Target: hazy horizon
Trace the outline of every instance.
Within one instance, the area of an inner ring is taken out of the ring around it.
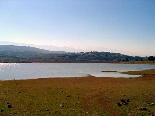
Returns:
[[[112,50],[105,48],[104,47],[105,51],[101,50],[102,51],[88,49],[82,50],[84,49],[77,49],[69,47],[64,47],[66,46],[62,47],[55,46],[49,45],[40,45],[30,44],[20,43],[10,42],[4,41],[0,41],[0,45],[8,45],[23,46],[33,47],[37,48],[51,51],[59,51],[72,52],[70,53],[76,52],[74,53],[83,52],[93,52],[91,51],[95,52],[93,51],[101,52],[105,52],[118,53],[131,56],[142,56],[140,57],[151,56],[149,55],[144,55],[130,54],[124,54],[124,51],[120,52],[115,51],[117,50]]]
[[[1,44],[13,43],[17,45],[29,45],[33,47],[38,47],[42,49],[53,50],[57,49],[60,51],[64,50],[68,52],[96,51],[115,52],[135,56],[155,56],[154,48],[155,49],[155,6],[154,8],[155,2],[154,0],[145,1],[147,0],[138,0],[134,1],[128,0],[123,1],[117,0],[84,0],[86,1],[80,0],[52,0],[54,1],[46,0],[1,0],[0,3],[0,38]]]

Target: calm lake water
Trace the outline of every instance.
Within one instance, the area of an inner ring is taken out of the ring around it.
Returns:
[[[0,80],[25,79],[43,78],[54,77],[80,77],[88,75],[88,74],[93,76],[100,77],[138,77],[134,75],[129,75],[121,74],[118,72],[125,71],[133,71],[151,69],[155,69],[155,65],[151,65],[135,64],[122,64],[104,63],[0,63]],[[100,72],[102,71],[119,71],[117,72]]]

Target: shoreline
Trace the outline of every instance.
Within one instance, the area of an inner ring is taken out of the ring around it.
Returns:
[[[99,77],[93,76],[91,75],[78,77],[74,76],[76,77],[48,77],[42,78],[44,77],[39,78],[35,78],[23,79],[10,79],[0,80],[1,81],[9,81],[20,80],[24,80],[22,81],[27,80],[31,80],[44,79],[57,79],[70,78],[126,78],[127,79],[128,78],[140,78],[142,76],[140,75],[136,77],[136,75],[134,76],[133,74],[133,77],[132,77],[132,73],[131,76],[129,75],[131,74],[127,74],[129,77],[122,77],[124,76],[120,77],[111,77],[113,76],[107,77],[109,76],[101,77],[103,76]],[[104,71],[108,73],[113,72],[111,73],[116,72],[118,71],[116,71]],[[121,75],[121,73],[124,74],[126,73],[119,72]],[[137,73],[137,75],[138,75],[138,74]]]
[[[85,76],[78,77],[74,76],[76,77],[52,77],[38,78],[23,79],[12,79],[0,80],[1,81],[6,81],[21,80],[30,80],[45,79],[55,79],[70,78],[91,78],[89,77],[94,78],[126,78],[124,79],[133,78],[139,78],[145,76],[151,76],[149,75],[155,76],[155,69],[147,69],[149,70],[135,71],[131,71],[123,72],[119,72],[119,73],[123,74],[132,75],[142,75],[139,77],[107,77],[109,76],[105,77],[96,77],[89,74]],[[100,71],[103,72],[108,72],[106,73],[110,72],[108,73],[113,72],[117,72],[119,71]]]
[[[147,75],[145,76],[151,75],[155,75],[155,69],[148,69],[148,70],[134,71],[120,72],[123,74],[136,75],[143,75],[141,76]]]
[[[85,76],[78,77],[74,76],[76,77],[46,77],[44,78],[40,77],[42,78],[37,78],[23,79],[12,79],[0,80],[1,81],[6,81],[21,80],[29,80],[44,79],[55,79],[62,78],[60,79],[65,78],[86,78],[90,77],[95,78],[126,78],[124,79],[133,78],[140,78],[146,76],[144,77],[148,76],[152,76],[150,75],[155,76],[155,69],[147,69],[149,70],[136,71],[132,71],[122,72],[118,72],[121,74],[127,74],[129,77],[108,77],[109,76],[105,77],[99,77],[93,76],[89,74]],[[114,72],[114,73],[119,71],[101,71],[102,72],[112,73],[111,72],[113,73]],[[139,75],[139,77],[130,77],[130,76],[130,75]]]
[[[110,63],[123,64],[150,64],[155,65],[155,61],[129,61],[125,62],[119,61],[121,62],[117,61],[76,61],[78,62],[74,61],[72,62],[70,61],[66,62],[0,62],[1,63]]]
[[[108,78],[110,77],[101,78],[93,77],[89,75],[87,77],[57,78],[43,78],[23,80],[0,81],[0,88],[1,86],[0,93],[0,115],[40,115],[44,116],[49,115],[76,115],[74,116],[81,115],[106,115],[110,116],[119,115],[151,115],[151,114],[155,115],[155,96],[155,69],[151,70],[141,71],[142,74],[146,73],[142,77],[134,78]],[[135,72],[129,72],[134,74]],[[135,73],[141,73],[139,72]]]

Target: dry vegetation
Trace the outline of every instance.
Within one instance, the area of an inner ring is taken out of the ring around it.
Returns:
[[[0,115],[3,116],[33,116],[37,115],[46,116],[63,116],[61,115],[68,116],[87,116],[85,115],[92,116],[117,116],[130,116],[155,115],[155,69],[150,71],[136,72],[136,74],[143,74],[143,77],[137,78],[102,78],[94,77],[88,76],[90,77],[68,78],[56,78],[40,79],[20,80],[0,81]],[[131,75],[134,72],[130,72]]]

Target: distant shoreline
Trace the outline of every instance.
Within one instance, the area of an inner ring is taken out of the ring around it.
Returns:
[[[110,61],[109,62],[103,61],[81,61],[77,62],[73,61],[75,62],[69,61],[67,62],[0,62],[1,63],[118,63],[120,62],[116,62]]]
[[[76,61],[71,62],[73,61],[69,61],[67,62],[0,62],[1,63],[112,63],[125,64],[155,64],[155,61],[131,61],[125,62],[111,61],[80,61],[74,62]]]

